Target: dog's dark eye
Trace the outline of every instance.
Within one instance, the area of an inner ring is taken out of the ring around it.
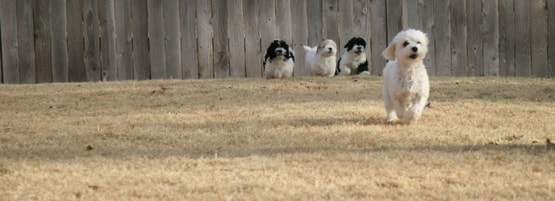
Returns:
[[[421,44],[420,40],[419,42],[418,40],[417,44]]]
[[[409,43],[410,42],[406,41],[402,44],[403,46],[404,47],[405,47],[409,45]]]

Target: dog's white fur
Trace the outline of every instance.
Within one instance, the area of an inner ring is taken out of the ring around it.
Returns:
[[[311,76],[323,76],[332,77],[335,75],[337,58],[336,59],[337,47],[336,43],[332,40],[327,40],[320,42],[318,46],[312,47],[304,46],[305,53],[305,67],[309,68]]]
[[[428,45],[429,41],[425,33],[418,30],[408,29],[397,34],[393,39],[389,45],[383,52],[383,56],[389,60],[383,71],[384,81],[382,91],[383,99],[387,114],[387,123],[395,123],[401,117],[404,123],[415,123],[420,118],[429,96],[429,81],[426,69],[423,63],[423,60],[428,50]]]

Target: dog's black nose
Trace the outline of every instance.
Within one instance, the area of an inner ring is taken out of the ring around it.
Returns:
[[[277,52],[276,53],[280,54],[284,51],[280,49],[279,49],[275,51]]]
[[[330,46],[328,49],[329,52],[332,52],[332,48]]]
[[[418,48],[417,47],[413,47],[411,48],[413,52],[417,52],[418,50]]]
[[[357,50],[361,50],[363,48],[361,47],[357,47]]]

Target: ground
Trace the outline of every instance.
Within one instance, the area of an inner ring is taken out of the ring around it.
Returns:
[[[553,79],[483,77],[479,78],[432,78],[430,104],[425,108],[422,120],[415,125],[389,125],[385,123],[385,113],[380,93],[382,81],[380,77],[352,77],[318,78],[307,77],[279,80],[251,79],[199,80],[169,80],[19,85],[0,85],[0,200],[555,200],[555,150],[547,150],[546,139],[555,139],[555,83]]]

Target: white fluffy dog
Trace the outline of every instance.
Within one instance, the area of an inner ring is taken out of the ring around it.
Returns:
[[[304,46],[305,53],[305,67],[308,67],[312,76],[323,76],[332,77],[335,75],[336,67],[336,59],[337,47],[336,43],[332,40],[328,40],[321,41],[316,47],[312,47]]]
[[[420,117],[429,97],[429,81],[426,69],[423,63],[423,60],[429,48],[427,48],[429,41],[425,33],[418,30],[408,29],[397,34],[393,39],[389,45],[383,52],[383,56],[389,61],[383,71],[384,83],[382,90],[383,99],[387,114],[387,123],[395,123],[400,117],[405,124],[416,123]]]

